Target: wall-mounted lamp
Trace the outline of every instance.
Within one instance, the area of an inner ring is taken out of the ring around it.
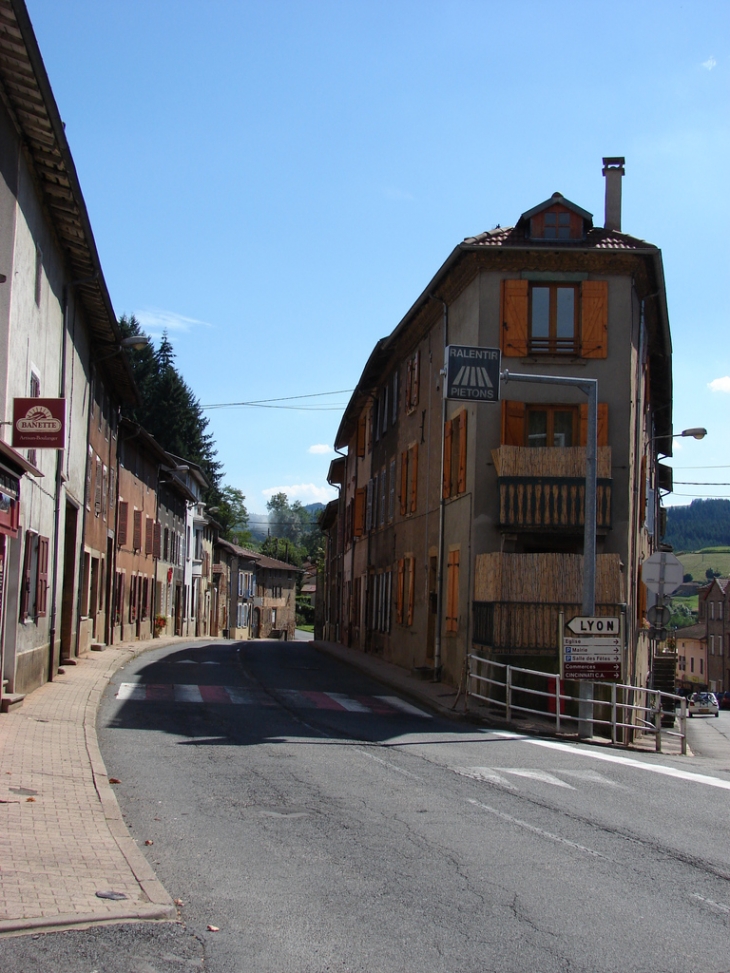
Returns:
[[[707,434],[707,430],[702,427],[693,427],[682,431],[681,433],[673,435],[673,438],[693,438],[697,440],[702,440]]]
[[[91,360],[94,365],[117,355],[123,350],[130,350],[128,349],[140,350],[146,347],[150,344],[150,340],[148,336],[143,334],[131,335],[121,339],[115,350],[98,358]]]

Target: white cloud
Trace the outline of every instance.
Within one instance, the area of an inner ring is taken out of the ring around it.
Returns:
[[[181,315],[176,312],[159,309],[149,309],[135,312],[135,316],[144,330],[153,336],[159,336],[165,331],[172,333],[177,332],[189,332],[196,326],[211,327],[209,323]]]
[[[323,444],[316,444],[310,446],[307,451],[311,454],[320,455],[328,454],[334,451],[332,449],[329,445]]]
[[[708,384],[708,388],[714,392],[719,392],[730,393],[730,376],[725,376],[713,380]]]
[[[702,67],[711,72],[717,64],[717,62],[714,56],[710,55],[708,59],[704,62],[702,62]]]
[[[271,487],[262,490],[262,495],[268,499],[273,495],[279,493],[285,493],[289,501],[298,500],[307,503],[317,502],[326,503],[337,497],[337,491],[328,485],[320,486],[313,483]]]

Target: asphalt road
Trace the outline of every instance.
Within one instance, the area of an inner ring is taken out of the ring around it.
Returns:
[[[640,973],[729,971],[728,925],[730,918],[730,748],[716,742],[730,728],[730,713],[691,728],[694,741],[708,740],[706,753],[692,759],[633,754],[491,731],[442,720],[393,696],[393,692],[300,643],[255,642],[147,652],[117,674],[99,710],[99,738],[109,774],[122,780],[115,790],[130,829],[172,896],[183,901],[180,925],[110,927],[1,942],[0,955],[16,973],[160,973],[167,970],[200,969],[213,973],[455,973]]]

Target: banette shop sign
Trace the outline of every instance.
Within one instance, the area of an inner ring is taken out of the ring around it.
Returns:
[[[28,397],[14,399],[13,424],[13,435],[12,444],[14,448],[50,448],[63,449],[65,445],[65,398],[48,398]]]

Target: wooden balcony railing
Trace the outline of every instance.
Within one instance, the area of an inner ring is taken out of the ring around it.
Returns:
[[[585,509],[585,480],[571,477],[509,477],[498,478],[499,498],[499,524],[501,528],[512,530],[529,530],[582,529],[584,525]],[[611,503],[612,479],[601,478],[597,482],[596,511],[596,525],[599,530],[611,529]]]

